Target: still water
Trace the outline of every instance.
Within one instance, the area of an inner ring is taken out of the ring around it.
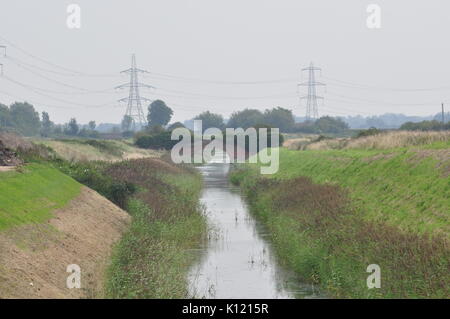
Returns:
[[[200,251],[199,262],[192,267],[189,276],[189,286],[190,296],[196,298],[317,298],[321,297],[316,288],[309,284],[302,284],[296,276],[279,265],[276,260],[264,226],[257,222],[249,212],[248,208],[238,188],[230,184],[228,180],[229,164],[212,162],[199,167],[204,179],[204,188],[201,200],[205,208],[208,221],[211,227],[205,247]]]

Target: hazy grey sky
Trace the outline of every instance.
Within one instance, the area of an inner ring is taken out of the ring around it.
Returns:
[[[174,121],[187,119],[207,109],[228,116],[233,111],[248,107],[262,109],[278,106],[294,109],[294,114],[304,116],[304,104],[300,106],[296,95],[301,69],[312,61],[323,69],[321,81],[328,84],[326,90],[318,89],[325,98],[325,105],[318,110],[321,115],[381,114],[387,112],[426,115],[440,111],[440,101],[448,101],[450,109],[450,2],[446,0],[339,0],[94,0],[38,0],[2,0],[0,7],[0,36],[35,56],[83,73],[118,74],[107,77],[89,77],[60,75],[66,72],[27,55],[0,39],[0,44],[8,45],[8,58],[0,58],[6,78],[0,78],[0,102],[9,103],[15,100],[29,100],[39,111],[47,110],[55,121],[64,122],[75,116],[82,123],[92,119],[98,122],[119,122],[125,111],[125,106],[113,101],[128,95],[127,91],[79,94],[77,87],[93,90],[109,89],[128,81],[127,76],[119,76],[119,71],[130,67],[131,53],[136,53],[139,67],[154,73],[140,79],[158,88],[141,94],[151,99],[163,98],[175,111]],[[366,8],[371,2],[381,5],[381,29],[368,29]],[[72,3],[81,5],[81,30],[68,29],[66,7]],[[238,84],[221,84],[177,78],[241,82],[284,80],[278,83]],[[395,89],[413,89],[442,88],[428,91],[399,91]],[[164,78],[157,74],[169,74],[175,78]],[[23,87],[11,80],[27,85]]]

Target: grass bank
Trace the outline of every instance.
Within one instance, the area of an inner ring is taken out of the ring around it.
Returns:
[[[207,228],[199,203],[199,197],[202,185],[201,176],[192,168],[179,166],[162,159],[144,158],[113,163],[100,161],[82,162],[70,162],[59,159],[52,160],[52,165],[81,183],[95,190],[128,212],[132,217],[131,225],[114,250],[111,265],[108,272],[106,290],[108,298],[187,298],[187,271],[194,260],[189,250],[198,248]]]
[[[17,225],[29,223],[41,223],[46,221],[52,217],[52,212],[57,209],[63,207],[80,193],[81,185],[70,177],[62,173],[58,170],[47,165],[34,163],[20,168],[20,171],[0,172],[0,231]]]
[[[112,298],[182,298],[187,297],[187,272],[195,257],[188,250],[198,248],[202,238],[206,231],[206,222],[200,211],[199,202],[199,196],[201,188],[201,179],[197,172],[176,166],[160,160],[142,159],[122,162],[114,165],[107,170],[107,174],[120,181],[135,184],[138,190],[127,202],[126,209],[132,216],[132,223],[130,228],[116,248],[109,272],[109,278],[107,288],[108,296]]]
[[[450,215],[449,174],[450,162],[448,142],[439,142],[418,148],[400,148],[384,150],[362,150],[290,151],[282,149],[280,153],[280,169],[278,173],[268,177],[260,177],[255,167],[247,165],[235,171],[230,179],[239,184],[247,195],[254,212],[269,228],[273,242],[281,259],[306,280],[318,283],[333,296],[364,298],[417,298],[446,298],[450,297],[449,275],[450,259],[449,237]],[[366,270],[369,264],[378,264],[381,268],[381,289],[368,289],[366,283],[368,274]]]
[[[80,193],[81,184],[86,185],[128,212],[131,216],[131,224],[114,248],[106,278],[105,291],[108,298],[181,298],[187,296],[187,272],[195,257],[188,251],[198,247],[206,231],[206,222],[202,214],[199,199],[202,184],[200,175],[193,169],[172,164],[169,160],[146,158],[117,161],[67,160],[51,148],[33,144],[28,141],[12,136],[5,140],[20,156],[26,164],[18,169],[22,172],[0,172],[0,229],[20,224],[33,222],[42,223],[53,217],[52,211],[58,208],[65,208],[72,198]],[[115,153],[114,144],[122,141],[62,141],[76,147],[94,147],[103,153]],[[112,214],[117,207],[111,208],[104,205],[97,211],[91,211],[99,202],[98,198],[94,203],[78,203],[87,205],[95,222],[96,213],[108,212]],[[87,226],[97,229],[88,233],[89,239],[107,229],[108,223],[96,224],[90,221]],[[105,243],[112,236],[111,231],[92,244]],[[96,258],[87,256],[83,261],[97,263]],[[67,222],[81,224],[69,215]],[[91,280],[97,284],[102,284],[104,277],[100,280]],[[94,256],[99,257],[100,249]],[[132,148],[127,155],[133,154]],[[96,158],[89,155],[87,159]]]

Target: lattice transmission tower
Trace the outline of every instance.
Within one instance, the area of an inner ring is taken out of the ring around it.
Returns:
[[[152,86],[139,82],[138,77],[138,73],[149,73],[148,71],[137,68],[135,53],[134,55],[133,53],[132,58],[131,68],[128,69],[121,72],[130,75],[130,82],[116,87],[118,89],[129,88],[129,96],[121,99],[120,98],[119,102],[127,102],[127,107],[125,115],[130,117],[132,120],[132,130],[135,131],[136,129],[136,125],[138,124],[140,130],[147,122],[142,106],[143,101],[148,102],[152,101],[140,95],[140,87],[150,88],[154,88]]]
[[[325,84],[320,82],[315,81],[316,76],[315,71],[321,71],[321,68],[315,67],[312,62],[311,62],[309,67],[302,69],[302,73],[306,71],[309,73],[307,82],[300,83],[299,86],[308,86],[308,95],[300,97],[300,104],[303,99],[307,99],[306,112],[306,120],[308,121],[313,119],[317,119],[319,117],[318,104],[317,100],[321,99],[321,100],[325,99],[321,96],[318,96],[316,90],[316,86],[325,86]]]

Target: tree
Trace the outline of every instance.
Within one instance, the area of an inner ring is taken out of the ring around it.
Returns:
[[[147,117],[148,123],[150,127],[153,126],[157,125],[166,126],[170,121],[173,114],[173,112],[171,108],[166,105],[164,101],[160,100],[155,100],[149,105],[148,110],[149,112]]]
[[[259,131],[262,127],[263,128],[267,129],[267,135],[266,146],[270,148],[271,147],[272,147],[272,127],[269,125],[264,124],[262,125],[256,125],[255,128],[257,131],[258,133]],[[284,142],[284,138],[282,134],[278,134],[278,146],[280,147],[282,146]],[[260,140],[261,136],[258,134],[257,137],[258,142],[257,144],[257,148],[259,152],[260,150]]]
[[[123,132],[131,131],[132,127],[134,121],[132,117],[128,115],[124,115],[121,124],[121,128]]]
[[[206,129],[211,128],[217,128],[221,130],[225,128],[224,121],[222,115],[209,112],[210,111],[206,111],[194,117],[194,120],[200,120],[202,121],[202,125],[203,133]]]
[[[160,125],[155,125],[147,127],[146,132],[150,134],[158,134],[162,133],[166,131],[164,127]]]
[[[99,137],[99,132],[94,130],[83,128],[78,132],[78,136],[82,137],[97,138]]]
[[[110,130],[111,133],[114,134],[120,133],[120,127],[118,126],[113,126]]]
[[[31,136],[39,134],[41,124],[40,119],[39,113],[35,111],[34,106],[26,102],[21,103],[19,102],[14,102],[10,107],[10,114],[12,123],[15,128],[21,133],[26,136]]]
[[[227,127],[234,128],[241,128],[246,129],[250,127],[253,127],[260,124],[264,124],[264,116],[261,111],[254,109],[246,109],[242,111],[234,112],[231,116],[227,124]]]
[[[270,110],[266,110],[264,114],[264,124],[270,125],[271,127],[278,128],[282,132],[291,132],[294,128],[295,124],[295,120],[291,110],[286,109],[279,107]]]
[[[63,126],[59,124],[56,124],[53,130],[53,134],[57,135],[61,135],[63,132]]]
[[[442,130],[446,130],[450,129],[450,122],[445,124],[444,125],[441,121],[431,120],[433,121],[412,122],[408,122],[403,124],[400,128],[400,130],[412,130],[412,131],[416,130],[425,131]]]
[[[371,127],[371,128],[359,131],[356,136],[357,138],[370,136],[377,135],[382,133],[382,131],[374,127]]]
[[[75,118],[71,118],[65,131],[66,134],[69,135],[73,136],[77,135],[79,131],[79,127]]]
[[[176,129],[177,128],[185,128],[185,126],[180,122],[176,122],[170,125],[169,126],[167,129],[168,131],[172,131]]]
[[[138,133],[135,137],[135,143],[138,147],[142,148],[157,149],[164,149],[169,150],[173,148],[178,142],[177,140],[171,140],[171,131],[165,131],[151,134],[145,133]]]
[[[95,130],[96,126],[96,122],[94,121],[90,121],[88,124],[88,126],[91,131]]]
[[[345,131],[349,129],[349,128],[348,124],[341,119],[339,118],[334,118],[329,116],[325,116],[320,118],[315,122],[315,125],[318,133],[340,133]]]
[[[0,128],[10,127],[12,124],[9,107],[0,103]]]
[[[42,112],[42,124],[41,135],[45,137],[47,137],[51,134],[54,124],[50,119],[49,114],[46,112]]]

